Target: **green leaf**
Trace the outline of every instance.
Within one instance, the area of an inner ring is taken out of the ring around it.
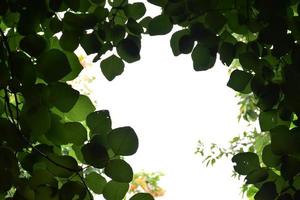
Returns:
[[[128,200],[154,200],[153,196],[151,194],[147,193],[138,193],[134,195]]]
[[[164,7],[167,3],[169,1],[165,0],[147,0],[148,2],[155,5],[160,7]]]
[[[63,131],[63,124],[61,119],[58,115],[52,114],[51,117],[51,126],[47,132],[45,134],[46,138],[52,142],[53,143],[57,145],[67,144],[67,142],[64,136]]]
[[[109,112],[108,110],[101,110],[89,114],[86,119],[86,123],[87,125],[90,129],[92,131],[95,133],[100,134],[106,134],[110,132],[111,130],[111,126],[112,124]]]
[[[53,82],[57,81],[61,79],[69,73],[71,72],[71,68],[68,59],[64,53],[57,49],[50,49],[42,54],[38,59],[37,62],[37,67],[38,71],[41,75],[42,78],[47,82]]]
[[[296,145],[291,133],[290,132],[288,128],[288,127],[281,125],[270,130],[271,140],[271,148],[273,153],[279,155],[289,154],[294,152],[295,150],[295,145]]]
[[[61,37],[60,38],[59,43],[60,45],[64,50],[72,52],[76,50],[79,44],[79,37],[77,33],[76,32],[68,31],[63,31],[63,33]]]
[[[51,125],[51,116],[49,111],[47,107],[43,105],[36,105],[29,107],[23,114],[22,112],[21,118],[31,130],[31,136],[35,137],[38,136],[39,136],[47,132],[49,129]]]
[[[56,17],[52,18],[51,18],[49,22],[49,26],[50,30],[54,33],[58,33],[58,32],[62,31],[63,27],[63,25],[62,21],[61,21]]]
[[[91,54],[99,52],[101,47],[101,44],[95,33],[90,33],[92,34],[87,34],[83,35],[80,39],[80,44],[84,50],[88,55]]]
[[[259,117],[259,122],[261,130],[262,131],[268,131],[275,127],[279,125],[284,125],[289,126],[289,122],[285,121],[282,121],[279,116],[277,110],[269,110],[271,111],[260,112]]]
[[[77,122],[68,122],[64,124],[63,129],[63,134],[65,139],[68,143],[72,143],[79,146],[80,145],[82,145],[87,139],[87,133],[86,129],[81,123]]]
[[[133,176],[133,172],[131,167],[126,161],[119,159],[113,159],[115,160],[111,160],[106,166],[104,171],[107,176],[111,178],[115,181],[123,183],[128,183],[131,181],[132,181]]]
[[[129,184],[127,183],[121,183],[111,180],[113,181],[108,182],[104,188],[103,193],[104,198],[107,200],[122,200],[126,194],[129,188]]]
[[[85,178],[86,181],[88,186],[94,193],[98,194],[102,194],[102,193],[107,182],[105,178],[99,174],[95,172],[92,172],[88,174]]]
[[[117,24],[113,26],[108,33],[109,40],[114,42],[115,44],[119,43],[122,39],[124,39],[126,31],[125,32],[125,27],[123,25],[119,25]]]
[[[262,159],[264,164],[269,167],[278,167],[281,162],[281,156],[276,155],[272,152],[271,147],[271,145],[270,144],[265,146],[262,152]]]
[[[127,62],[130,63],[134,62],[140,59],[140,40],[137,38],[132,37],[128,37],[119,42],[119,43],[117,46],[117,52],[120,57]]]
[[[181,52],[179,46],[179,41],[183,36],[188,34],[188,33],[187,29],[182,29],[184,30],[180,30],[174,33],[173,34],[170,41],[170,45],[174,56],[176,56],[180,55]]]
[[[108,0],[109,5],[113,7],[118,7],[122,5],[126,4],[129,2],[126,0]]]
[[[233,156],[231,161],[237,164],[234,166],[234,170],[241,175],[246,175],[255,170],[260,168],[260,165],[258,157],[255,153],[249,152],[242,152],[244,153],[239,153]]]
[[[73,175],[75,173],[73,172],[79,171],[79,167],[76,160],[73,157],[64,155],[64,156],[57,155],[53,153],[54,154],[49,154],[48,157],[53,161],[46,160],[46,164],[47,168],[53,175],[63,178],[67,178]]]
[[[46,41],[42,36],[38,35],[27,35],[29,36],[25,36],[20,42],[20,48],[27,53],[32,56],[36,57],[38,56],[46,49],[47,45]]]
[[[129,18],[131,19],[128,19],[127,24],[126,24],[128,29],[133,35],[137,35],[138,36],[142,33],[144,32],[142,25],[138,23],[138,22],[133,19]]]
[[[138,147],[138,138],[134,130],[130,127],[123,127],[112,130],[108,135],[108,142],[115,154],[120,155],[126,156],[134,154],[137,151]]]
[[[144,4],[145,3],[138,2],[137,3],[129,4],[127,4],[124,8],[125,15],[129,18],[135,19],[135,20],[139,19],[144,16],[146,12],[146,8]]]
[[[235,70],[231,73],[230,77],[229,82],[228,80],[227,86],[231,88],[236,91],[243,93],[246,93],[251,91],[245,91],[250,82],[253,77],[253,75],[244,71],[239,70]]]
[[[198,43],[194,49],[191,55],[192,57],[194,69],[196,71],[202,71],[207,70],[213,67],[216,59],[216,57],[215,55],[211,55],[211,53],[208,48]]]
[[[124,62],[118,57],[114,55],[111,56],[101,61],[100,68],[101,66],[101,70],[104,75],[109,81],[113,80],[116,76],[121,75],[124,70]]]
[[[66,117],[70,119],[70,120],[77,121],[82,121],[86,119],[87,115],[96,110],[93,104],[90,99],[86,96],[84,95],[80,95],[76,103],[71,110],[67,113],[66,112]]]
[[[274,182],[267,182],[263,184],[260,189],[256,194],[254,198],[256,200],[272,200],[276,199],[277,195],[276,186]]]
[[[66,55],[68,59],[71,69],[71,72],[62,79],[65,81],[69,81],[74,79],[78,76],[81,71],[82,71],[83,67],[80,62],[78,58],[75,53],[67,52],[66,51]]]
[[[72,199],[84,200],[87,194],[87,191],[85,187],[82,182],[76,181],[67,181],[61,188],[59,192],[59,200],[74,200]]]
[[[53,175],[48,171],[44,169],[35,169],[33,172],[31,177],[29,181],[30,187],[33,187],[31,188],[35,189],[39,187],[44,185],[48,185],[54,187],[58,187],[58,182]]]
[[[226,66],[230,66],[232,62],[235,57],[235,49],[234,45],[228,42],[223,42],[220,47],[219,51],[220,57],[220,61],[221,59],[222,63],[228,65]]]
[[[49,97],[49,102],[51,102],[56,108],[62,112],[67,112],[71,110],[77,101],[79,97],[79,92],[76,90],[75,90],[69,85],[65,83],[55,82],[57,83],[50,84],[49,87],[50,94]]]
[[[97,168],[104,168],[109,160],[108,152],[107,151],[105,147],[98,141],[97,142],[95,139],[90,142],[90,143],[85,144],[81,149],[81,151],[83,155],[83,157],[87,164],[91,165]]]
[[[205,22],[208,27],[212,30],[217,33],[222,30],[222,29],[226,22],[226,17],[223,16],[223,15],[218,12],[208,12],[205,17]]]
[[[149,22],[148,27],[148,31],[149,35],[153,36],[156,35],[164,35],[168,33],[172,30],[173,26],[173,25],[170,20],[168,16],[163,14],[155,17]]]
[[[184,36],[180,37],[179,42],[178,40],[179,51],[184,54],[188,54],[192,51],[194,46],[194,42],[193,38],[189,35],[182,35]]]
[[[246,177],[246,184],[254,184],[259,183],[266,180],[268,177],[268,170],[265,168],[258,168],[260,169],[255,169],[255,170],[250,172]]]
[[[257,69],[259,65],[259,61],[257,57],[254,53],[250,52],[245,52],[247,53],[243,53],[239,55],[239,61],[243,68],[247,70],[253,70]]]

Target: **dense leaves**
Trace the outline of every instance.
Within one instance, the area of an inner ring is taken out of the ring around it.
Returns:
[[[131,167],[119,157],[133,155],[138,149],[137,135],[131,127],[112,128],[112,123],[108,111],[97,111],[89,98],[81,94],[65,82],[75,79],[83,68],[74,52],[80,46],[88,55],[95,54],[94,62],[100,60],[100,68],[105,77],[111,81],[125,70],[124,62],[130,63],[140,60],[143,34],[152,36],[169,34],[176,26],[176,31],[169,39],[173,55],[191,54],[194,71],[204,71],[213,67],[218,56],[224,64],[234,66],[227,85],[234,90],[251,96],[258,112],[261,135],[269,135],[267,142],[260,145],[260,151],[252,148],[251,152],[241,152],[232,158],[236,172],[246,176],[246,184],[253,184],[258,192],[253,195],[255,200],[282,199],[299,199],[299,189],[295,185],[300,172],[299,148],[300,134],[299,128],[300,104],[300,61],[299,2],[295,0],[285,1],[257,1],[253,0],[237,1],[230,0],[218,1],[192,0],[149,0],[145,2],[130,2],[126,0],[78,0],[20,1],[0,0],[0,129],[0,197],[16,199],[82,199],[91,198],[91,190],[109,200],[122,200],[128,189],[128,183],[132,177]],[[153,17],[146,16],[147,2],[161,8],[161,13]],[[146,194],[137,194],[130,199],[134,200],[153,198]],[[99,172],[103,170],[108,177],[104,178]],[[105,58],[101,57],[109,51],[113,51]]]

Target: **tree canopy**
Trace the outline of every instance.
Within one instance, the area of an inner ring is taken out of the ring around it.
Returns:
[[[83,68],[73,50],[81,46],[88,55],[95,55],[94,62],[100,61],[100,68],[105,77],[110,81],[121,75],[125,69],[125,64],[139,61],[142,36],[146,34],[151,36],[164,35],[171,32],[175,25],[180,28],[171,34],[170,44],[173,55],[190,54],[195,72],[213,68],[218,55],[223,63],[228,66],[237,61],[238,67],[231,73],[227,86],[243,94],[254,94],[261,132],[269,134],[269,140],[261,152],[240,152],[232,157],[234,168],[237,173],[246,177],[246,183],[254,185],[257,191],[254,195],[254,200],[293,199],[300,199],[300,147],[300,120],[300,60],[298,56],[300,52],[300,5],[298,0],[210,0],[149,0],[145,3],[120,0],[0,0],[0,176],[0,198],[7,199],[93,199],[93,194],[102,194],[106,200],[121,200],[127,192],[133,176],[132,168],[123,158],[136,152],[139,144],[137,135],[131,127],[120,127],[112,130],[112,121],[107,110],[96,110],[90,99],[72,88],[67,82],[76,78]],[[161,8],[161,14],[152,18],[146,14],[148,4],[152,4]],[[154,198],[149,194],[140,193],[134,195],[131,200],[150,200]]]

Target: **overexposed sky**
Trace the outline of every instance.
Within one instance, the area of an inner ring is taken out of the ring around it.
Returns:
[[[199,200],[206,199],[217,200],[221,199],[228,200],[242,200],[240,190],[241,182],[231,177],[233,168],[230,159],[225,159],[218,162],[215,167],[206,168],[202,162],[202,157],[194,154],[199,138],[207,145],[212,142],[226,145],[231,138],[242,133],[244,126],[238,123],[237,118],[239,111],[235,97],[235,92],[226,86],[229,77],[227,68],[218,61],[213,69],[203,72],[194,72],[190,55],[174,57],[169,46],[169,36],[143,37],[142,44],[141,60],[135,63],[127,64],[123,74],[111,82],[107,81],[102,74],[98,63],[89,73],[97,77],[90,87],[94,91],[92,97],[97,99],[98,109],[109,109],[114,127],[129,126],[133,127],[139,136],[140,146],[136,155],[126,158],[135,171],[144,170],[150,172],[161,171],[166,175],[162,177],[160,184],[167,192],[160,200],[180,200],[184,199]]]

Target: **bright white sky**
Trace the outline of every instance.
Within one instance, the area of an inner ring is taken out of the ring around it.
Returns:
[[[169,46],[169,36],[161,37],[144,37],[142,43],[141,61],[131,64],[126,64],[124,73],[111,82],[107,81],[100,71],[99,64],[90,71],[91,75],[97,77],[90,87],[93,91],[92,98],[97,99],[98,109],[109,109],[114,127],[129,126],[133,127],[139,136],[140,146],[137,154],[126,159],[136,172],[143,170],[149,172],[162,171],[165,175],[159,183],[167,192],[160,200],[207,199],[242,200],[240,190],[241,182],[231,177],[233,168],[230,159],[221,160],[213,167],[206,168],[202,162],[202,157],[194,154],[199,138],[208,145],[210,141],[225,146],[231,138],[242,133],[244,126],[238,123],[237,116],[239,112],[235,92],[226,86],[229,77],[227,68],[218,61],[213,69],[203,72],[194,72],[190,55],[185,55],[174,57]]]

